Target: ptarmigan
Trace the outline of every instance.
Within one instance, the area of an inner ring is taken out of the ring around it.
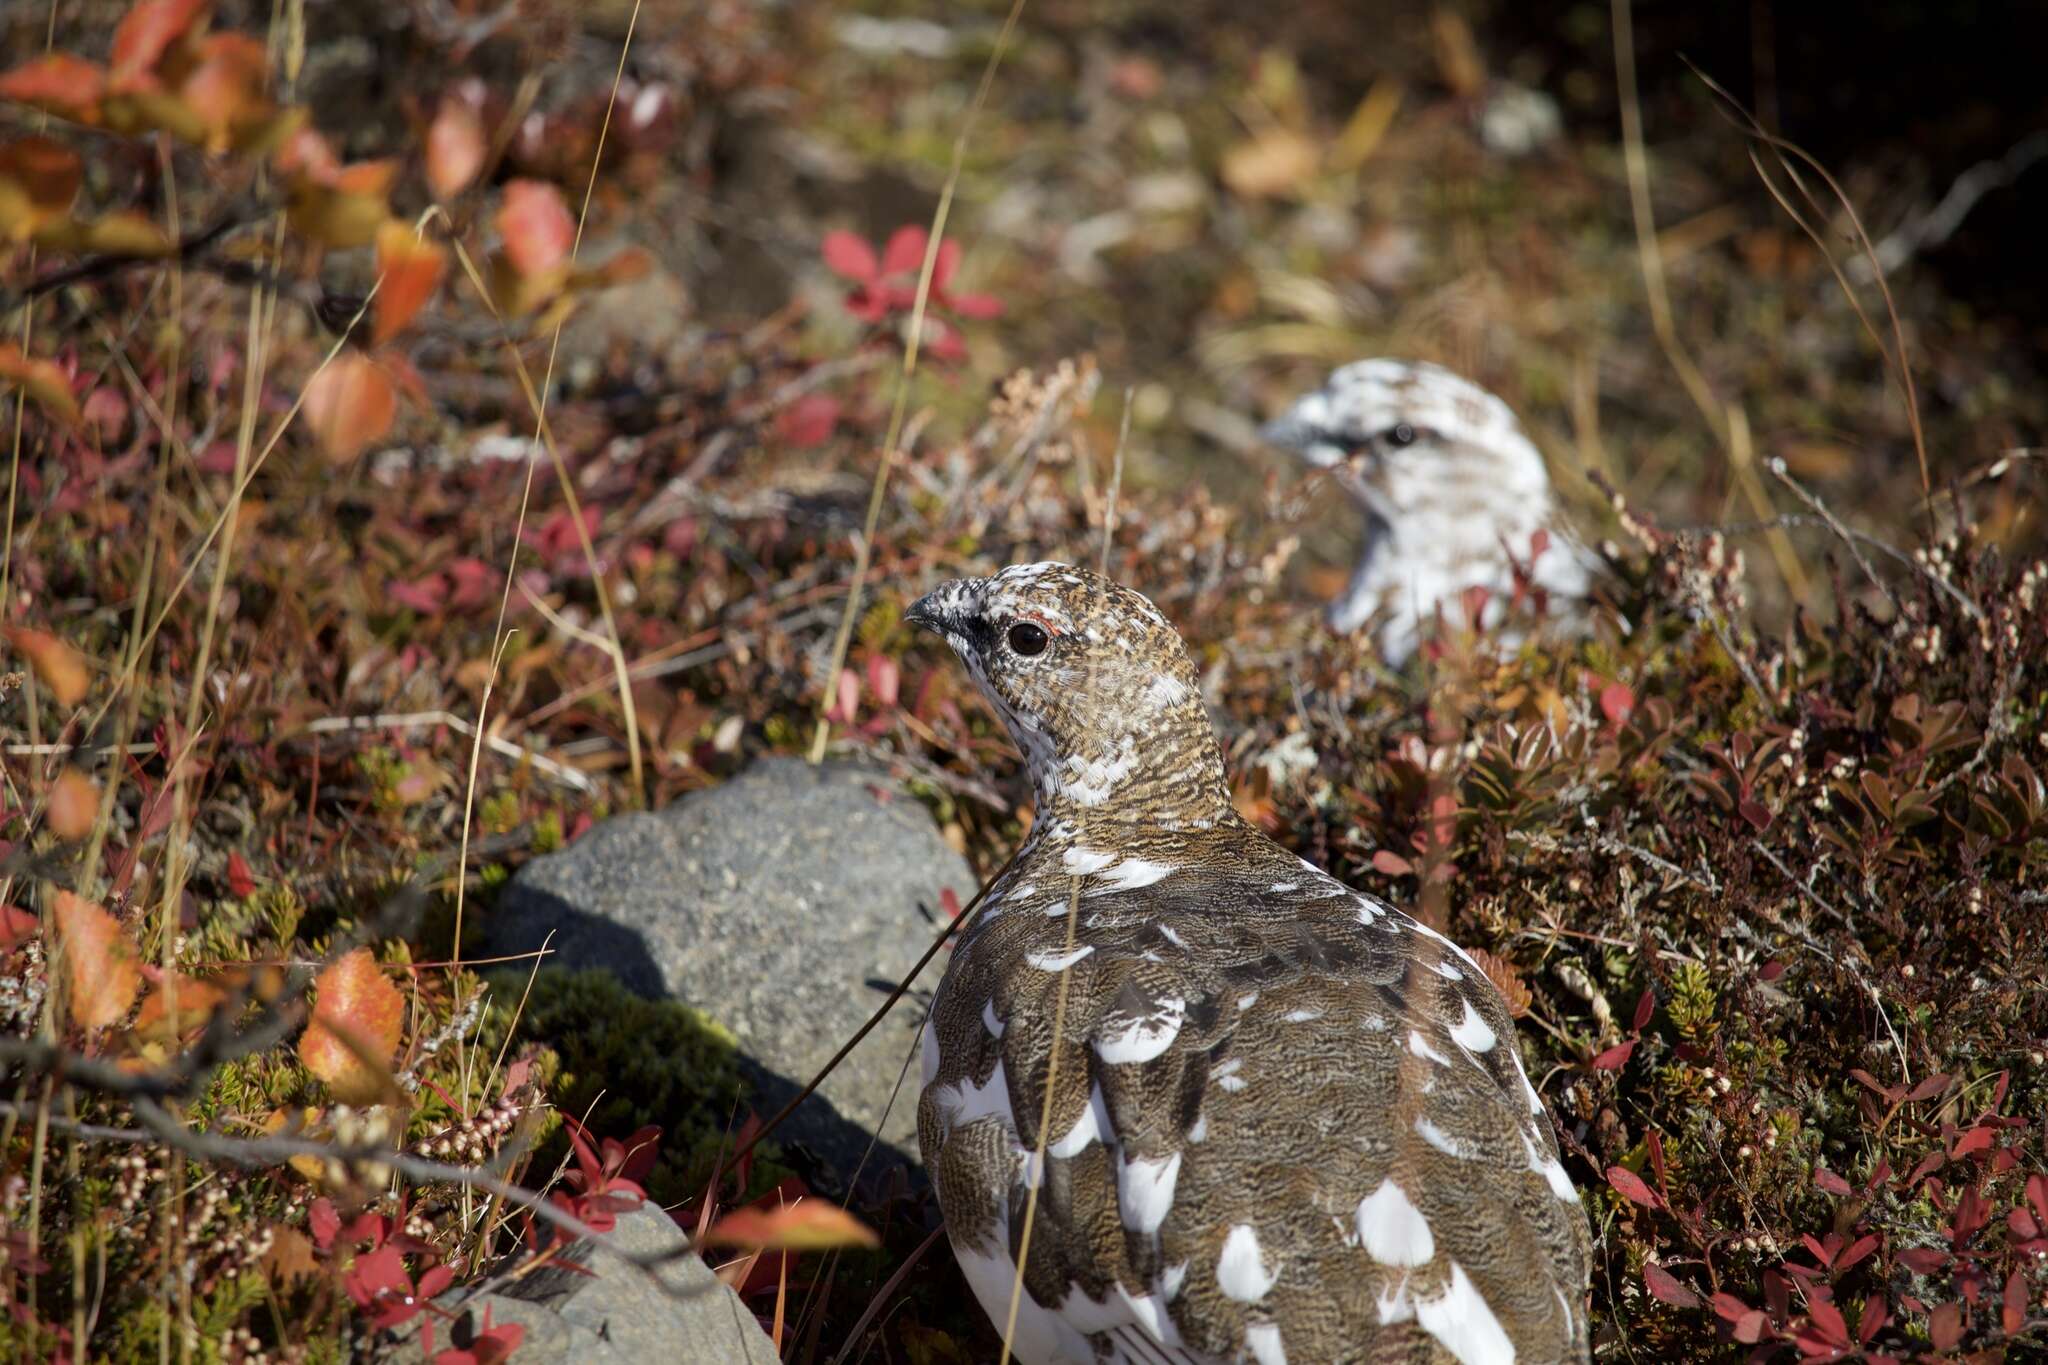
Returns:
[[[1013,1346],[1023,1365],[1332,1365],[1336,1362],[1556,1362],[1588,1359],[1589,1229],[1497,989],[1458,947],[1403,912],[1342,884],[1270,840],[1235,813],[1193,665],[1176,631],[1144,596],[1084,570],[1048,562],[943,584],[907,614],[947,639],[1028,759],[1038,807],[1029,837],[961,938],[929,1012],[918,1132],[960,1266],[999,1331],[1007,1319],[1030,1191],[1038,1189]]]
[[[1448,370],[1425,363],[1373,358],[1336,369],[1323,387],[1298,399],[1262,432],[1268,441],[1333,474],[1365,513],[1362,547],[1349,584],[1327,611],[1333,629],[1353,632],[1378,617],[1377,643],[1383,658],[1397,668],[1410,656],[1438,612],[1461,624],[1466,618],[1462,595],[1473,586],[1488,590],[1485,624],[1497,622],[1513,592],[1518,564],[1559,614],[1570,615],[1587,594],[1596,559],[1556,525],[1551,485],[1543,459],[1502,400]],[[1539,555],[1531,551],[1540,530],[1549,543]]]

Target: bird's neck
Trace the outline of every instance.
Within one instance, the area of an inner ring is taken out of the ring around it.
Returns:
[[[1393,634],[1408,640],[1440,606],[1455,615],[1459,594],[1476,585],[1497,594],[1512,585],[1510,562],[1530,563],[1535,534],[1553,524],[1555,506],[1547,474],[1532,446],[1521,459],[1490,458],[1470,449],[1448,453],[1425,471],[1395,476],[1391,482],[1362,491],[1366,525],[1360,557],[1344,597],[1332,606],[1332,621],[1341,629],[1354,629],[1377,610],[1388,610]],[[1562,546],[1536,558],[1539,579],[1550,561],[1561,561]]]
[[[1156,713],[1141,708],[1117,718],[1126,724],[1094,727],[1084,736],[1049,738],[1011,727],[1028,761],[1034,788],[1036,817],[1034,831],[1078,830],[1115,824],[1167,829],[1204,829],[1235,819],[1221,754],[1199,696],[1191,693]]]

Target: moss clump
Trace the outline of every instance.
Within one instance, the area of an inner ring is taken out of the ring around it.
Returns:
[[[703,1012],[675,1001],[651,1000],[635,995],[605,970],[544,969],[536,975],[529,993],[520,973],[503,973],[494,980],[494,1002],[485,1032],[501,1037],[524,991],[515,1040],[542,1044],[556,1055],[559,1064],[549,1095],[558,1111],[578,1117],[596,1135],[621,1139],[648,1123],[662,1128],[661,1157],[646,1183],[651,1198],[666,1205],[701,1196],[735,1116],[746,1115],[746,1086],[738,1068],[735,1037]],[[535,1169],[546,1169],[566,1151],[566,1140],[557,1129],[540,1147]],[[765,1174],[757,1160],[756,1184]]]

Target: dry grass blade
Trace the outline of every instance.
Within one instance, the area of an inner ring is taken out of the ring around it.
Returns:
[[[1773,511],[1756,471],[1746,417],[1717,399],[1677,333],[1655,227],[1635,65],[1631,0],[1611,0],[1616,68],[1624,142],[1624,155],[1640,261],[1647,294],[1653,331],[1672,368],[1727,454],[1733,478],[1759,519],[1769,519]],[[1795,599],[1810,600],[1810,581],[1786,532],[1776,526],[1766,533],[1773,560]]]
[[[1786,157],[1797,158],[1819,176],[1846,215],[1885,304],[1894,342],[1888,347],[1857,303],[1846,279],[1837,270],[1837,277],[1865,328],[1895,374],[1906,403],[1908,421],[1914,441],[1923,497],[1932,493],[1924,434],[1902,325],[1878,249],[1873,245],[1849,196],[1827,168],[1803,148],[1769,131],[1726,89],[1688,60],[1688,69],[1735,114],[1747,134],[1771,147],[1809,204],[1819,211]],[[1817,233],[1794,212],[1794,219],[1835,263]],[[1773,187],[1773,196],[1791,212],[1785,198]]]
[[[847,600],[835,635],[808,760],[814,764],[823,760],[832,724],[827,718],[833,695],[833,683],[843,666],[860,606],[892,465],[898,457],[908,403],[910,382],[916,369],[936,264],[971,135],[1024,6],[1024,0],[1014,0],[991,51],[953,147],[950,167],[934,214],[917,283],[908,336],[877,472],[873,483]]]
[[[1040,1178],[1027,1178],[1027,1195],[999,1363],[1009,1365],[1024,1286],[1023,1279],[1028,1260],[1048,1142],[1061,1045],[1064,1035],[1082,879],[1078,876],[1072,877],[1064,943],[1043,1092],[1036,1142],[1031,1160]]]
[[[1126,386],[1118,437],[1113,456],[1111,477],[1107,493],[1101,551],[1100,572],[1105,576],[1109,575],[1117,521],[1118,503],[1123,479],[1125,456],[1132,414],[1134,388]]]

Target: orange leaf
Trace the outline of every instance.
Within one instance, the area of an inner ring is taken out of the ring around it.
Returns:
[[[166,234],[151,220],[142,214],[130,211],[119,211],[94,220],[82,221],[69,216],[59,216],[38,226],[31,236],[36,245],[63,252],[95,252],[141,259],[160,257],[171,253],[173,246]]]
[[[357,351],[345,350],[309,381],[304,394],[304,414],[315,436],[332,461],[345,464],[389,431],[396,415],[396,391],[389,377],[373,359]]]
[[[1468,955],[1500,992],[1512,1018],[1519,1018],[1528,1013],[1534,998],[1529,987],[1523,983],[1511,962],[1480,949],[1469,950]]]
[[[377,237],[377,258],[381,279],[374,305],[373,344],[380,345],[405,328],[440,285],[446,268],[446,255],[438,245],[425,240],[404,224],[393,219],[379,229]]]
[[[368,948],[356,948],[330,964],[317,978],[314,1018],[299,1041],[299,1056],[310,1072],[327,1083],[336,1101],[367,1104],[381,1098],[392,1086],[386,1070],[400,1040],[404,997],[386,978]]]
[[[1223,154],[1219,172],[1226,185],[1238,195],[1249,198],[1286,195],[1315,173],[1320,159],[1317,147],[1301,135],[1282,128],[1276,128],[1233,146]]]
[[[808,1251],[850,1246],[873,1247],[880,1245],[877,1235],[845,1210],[822,1199],[807,1198],[772,1211],[753,1208],[738,1208],[717,1221],[700,1240],[707,1245],[740,1247],[751,1250]]]
[[[308,163],[310,174],[291,185],[286,209],[293,229],[323,244],[340,250],[368,245],[389,216],[388,193],[396,172],[396,162],[376,161],[343,166],[326,166],[315,160]],[[308,156],[312,155],[311,145],[294,136],[287,145],[297,144]]]
[[[557,187],[534,180],[515,180],[506,185],[497,223],[509,261],[520,275],[530,277],[544,275],[566,262],[574,239],[575,224]]]
[[[62,706],[73,706],[83,697],[87,689],[89,674],[83,657],[67,644],[44,632],[22,627],[5,627],[4,633],[13,649],[26,658],[38,677]]]
[[[52,361],[27,357],[15,343],[0,343],[0,383],[11,383],[19,387],[44,410],[67,425],[77,426],[83,418],[72,391],[70,377]]]
[[[291,131],[281,142],[274,155],[273,166],[280,175],[292,179],[304,178],[320,184],[330,184],[340,169],[340,162],[327,140],[315,129],[303,125]]]
[[[213,151],[227,150],[239,129],[268,118],[274,109],[265,94],[267,57],[263,43],[243,33],[220,33],[208,37],[201,45],[201,61],[179,86],[179,98],[205,128],[205,144]]]
[[[471,102],[452,92],[443,96],[426,138],[425,172],[429,185],[437,199],[446,200],[454,197],[470,184],[483,168],[487,157],[486,134],[479,112]]]
[[[169,1042],[180,1041],[203,1025],[228,996],[221,987],[211,982],[171,971],[154,973],[157,977],[145,995],[132,1030],[134,1034],[149,1040]]]
[[[123,92],[150,84],[152,75],[168,49],[187,34],[212,6],[212,0],[140,0],[116,27],[112,43],[110,79],[113,91]]]
[[[30,105],[84,124],[98,122],[99,102],[106,91],[106,75],[100,67],[67,53],[54,51],[0,75],[0,98]]]
[[[72,1019],[89,1032],[103,1029],[123,1019],[142,981],[135,946],[109,912],[64,890],[56,893],[51,914],[67,965]]]
[[[0,144],[0,236],[19,241],[48,219],[62,215],[68,208],[82,183],[82,166],[76,154],[63,144],[38,135]]]
[[[46,827],[59,838],[68,841],[80,839],[90,832],[97,818],[100,795],[98,785],[89,777],[75,767],[66,767],[51,785],[46,806]]]

